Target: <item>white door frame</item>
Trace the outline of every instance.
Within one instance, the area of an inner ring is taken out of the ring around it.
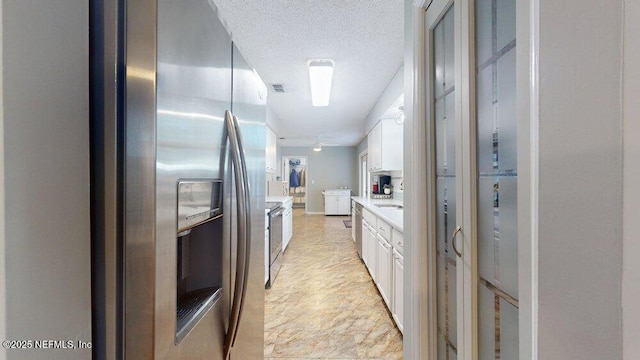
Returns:
[[[288,166],[288,159],[295,158],[304,159],[305,163],[306,179],[307,183],[306,183],[304,196],[305,206],[305,213],[308,213],[308,195],[309,191],[308,191],[310,183],[308,182],[310,178],[310,174],[309,161],[308,156],[284,155],[282,155],[281,164],[282,175],[283,181],[289,182],[289,174],[285,175],[285,158]],[[295,199],[295,193],[292,195],[290,192],[289,196],[291,196]]]
[[[360,190],[362,190],[362,182],[363,176],[370,176],[367,174],[363,174],[362,171],[362,158],[367,155],[367,165],[369,160],[368,155],[368,149],[363,150],[358,156],[358,162],[359,176],[358,180],[359,194],[360,197],[367,198],[369,195],[369,189],[368,182],[367,180],[367,185],[364,193],[360,193]]]

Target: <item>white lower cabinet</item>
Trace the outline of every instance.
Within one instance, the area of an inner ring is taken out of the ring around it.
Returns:
[[[333,190],[328,189],[324,191],[325,215],[351,215],[351,190],[343,190],[345,189]]]
[[[356,229],[355,210],[355,202],[352,202],[351,212],[352,236],[353,241],[355,242],[356,238]]]
[[[380,294],[391,313],[400,331],[403,333],[403,234],[381,218],[363,208],[362,231],[362,258]]]
[[[368,249],[369,243],[368,239],[369,231],[369,226],[366,220],[365,221],[363,218],[361,227],[362,245],[362,259],[366,266],[368,266],[369,259],[368,257],[369,253]]]
[[[377,237],[377,246],[376,283],[383,299],[389,308],[391,308],[391,299],[392,267],[392,247],[382,235],[378,234]]]
[[[367,250],[368,248],[368,261],[367,266],[371,275],[372,279],[377,283],[377,247],[378,249],[377,242],[377,234],[374,228],[370,226],[367,231],[368,231],[367,239],[368,243]]]
[[[283,203],[283,206],[285,209],[283,213],[283,220],[282,218],[283,226],[283,238],[282,240],[283,252],[285,251],[292,237],[293,233],[292,222],[293,224],[292,213],[292,201],[289,200]]]
[[[286,249],[292,237],[292,209],[287,209],[283,214],[283,251]]]
[[[392,310],[393,317],[400,331],[403,332],[403,257],[398,251],[394,250],[393,253],[393,287]]]

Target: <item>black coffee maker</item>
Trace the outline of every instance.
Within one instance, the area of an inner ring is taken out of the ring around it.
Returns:
[[[385,175],[380,175],[379,178],[378,194],[384,194],[384,189],[385,185],[387,185],[391,186],[391,176]]]

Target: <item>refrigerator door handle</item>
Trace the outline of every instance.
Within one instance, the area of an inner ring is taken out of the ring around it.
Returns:
[[[238,256],[236,264],[236,281],[234,285],[234,294],[230,317],[229,326],[225,341],[225,359],[228,359],[232,347],[235,342],[239,322],[246,291],[246,283],[247,275],[246,271],[247,253],[246,249],[248,241],[247,205],[247,197],[248,197],[244,170],[241,158],[241,148],[232,113],[228,109],[225,113],[225,122],[231,150],[231,155],[236,181],[237,212],[238,218],[237,226],[238,238]]]
[[[238,151],[241,163],[240,167],[243,173],[243,184],[245,197],[244,199],[245,235],[245,251],[244,258],[245,256],[243,275],[244,277],[243,282],[242,295],[240,303],[240,311],[238,317],[238,321],[241,319],[248,281],[251,247],[251,231],[252,227],[251,218],[251,200],[249,180],[242,135],[237,115],[232,115],[238,146]],[[233,346],[235,342],[235,336],[232,345]]]

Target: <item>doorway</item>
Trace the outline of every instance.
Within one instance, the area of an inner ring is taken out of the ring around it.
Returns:
[[[293,208],[304,208],[306,213],[307,196],[308,160],[308,156],[282,156],[282,177],[283,181],[288,183],[289,195],[293,197]]]
[[[370,176],[368,168],[368,153],[365,151],[359,154],[360,161],[359,182],[360,186],[359,192],[360,196],[366,198],[369,196],[370,188]]]

